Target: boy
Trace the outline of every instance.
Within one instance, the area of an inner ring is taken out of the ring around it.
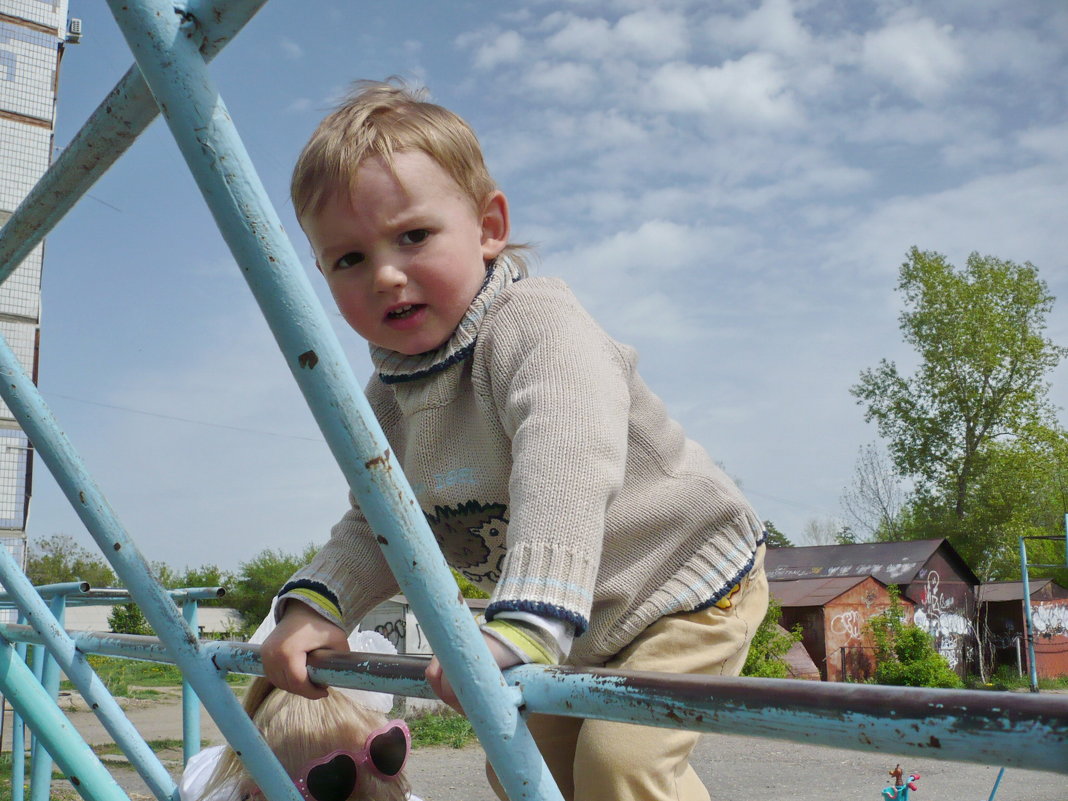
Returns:
[[[295,210],[343,317],[369,342],[377,372],[366,392],[449,564],[492,593],[483,634],[501,668],[524,662],[723,675],[737,675],[767,606],[762,525],[739,491],[699,446],[689,440],[637,374],[635,352],[609,338],[558,279],[527,278],[521,249],[509,245],[509,205],[485,168],[476,136],[457,115],[390,84],[367,84],[320,124],[298,160],[291,187]],[[276,685],[309,697],[325,694],[307,680],[306,655],[317,648],[345,649],[345,631],[398,588],[361,513],[353,504],[313,563],[280,591],[279,624],[262,649],[266,674]],[[527,722],[566,799],[708,799],[687,759],[699,735],[692,732],[532,715]],[[456,707],[455,695],[434,659],[426,677],[441,698]]]

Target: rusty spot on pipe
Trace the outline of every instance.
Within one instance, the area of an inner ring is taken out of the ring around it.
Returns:
[[[365,462],[365,469],[370,470],[375,467],[385,466],[389,469],[390,450],[387,448],[382,455],[373,458]]]
[[[381,535],[377,535],[376,540],[382,545],[388,545],[388,541],[385,537]]]
[[[318,357],[314,350],[309,350],[299,355],[298,362],[301,367],[307,369],[312,369],[318,364]]]
[[[119,551],[122,547],[120,543],[116,542],[113,547],[115,551]]]
[[[82,504],[86,504],[86,497],[84,491],[79,491],[79,499]]]
[[[80,781],[78,777],[76,776],[71,776],[70,778],[70,782],[76,787],[80,785]]]
[[[941,748],[941,744],[939,739],[933,735],[929,739],[928,745],[933,748]]]

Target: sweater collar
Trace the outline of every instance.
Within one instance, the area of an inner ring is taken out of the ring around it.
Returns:
[[[417,380],[441,371],[469,357],[474,349],[479,329],[486,313],[498,295],[509,285],[522,277],[516,260],[502,254],[490,264],[483,284],[473,300],[469,308],[449,339],[437,349],[414,355],[408,355],[370,344],[370,354],[381,381],[387,384],[399,383]]]

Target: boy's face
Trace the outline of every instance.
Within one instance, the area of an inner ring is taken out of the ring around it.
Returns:
[[[486,264],[502,252],[508,237],[508,208],[503,194],[495,191],[478,210],[441,166],[420,150],[395,153],[393,171],[378,157],[366,160],[358,169],[355,191],[333,193],[320,210],[305,217],[301,224],[342,315],[357,332],[375,345],[410,355],[431,351],[448,340],[484,281]]]

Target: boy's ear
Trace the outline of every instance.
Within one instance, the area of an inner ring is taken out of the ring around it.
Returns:
[[[488,262],[497,257],[504,249],[508,242],[510,231],[509,213],[507,200],[503,192],[495,190],[487,199],[483,206],[481,217],[481,243],[484,260]]]

